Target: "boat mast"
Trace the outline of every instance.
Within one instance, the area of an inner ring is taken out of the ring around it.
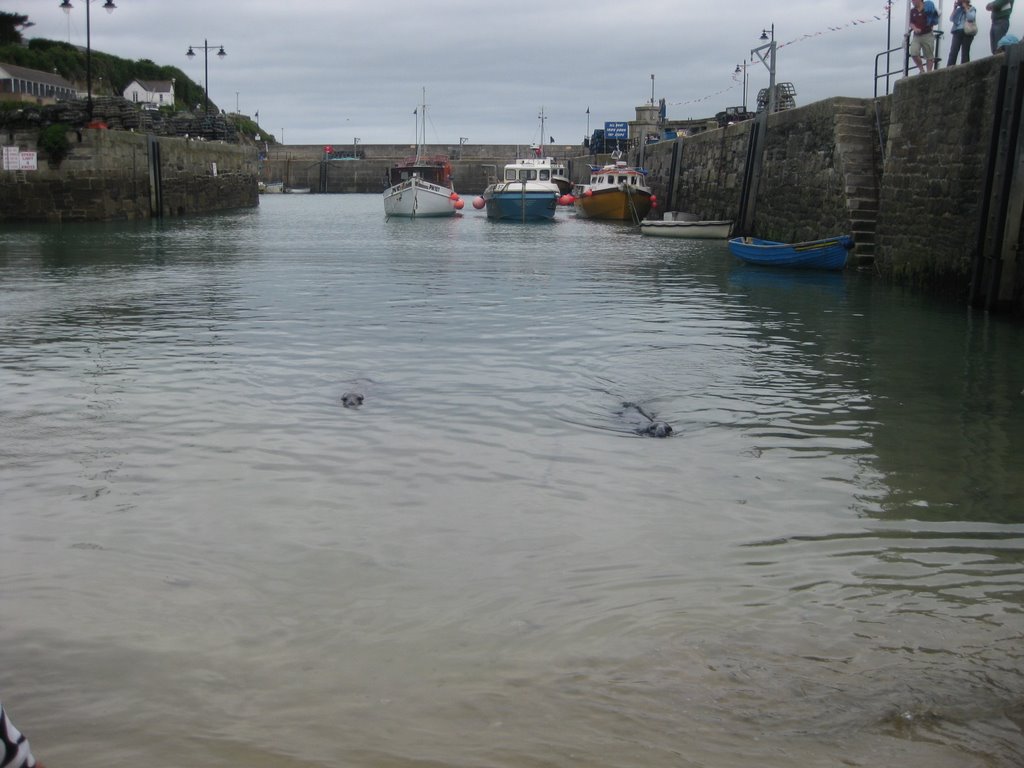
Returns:
[[[539,118],[540,120],[540,139],[539,143],[540,151],[539,156],[544,157],[545,135],[545,122],[544,107],[541,105]]]
[[[421,104],[419,110],[419,115],[417,123],[416,136],[416,151],[415,162],[418,164],[421,158],[421,149],[423,144],[425,144],[425,121],[426,115],[425,92],[425,87],[422,87],[422,93]]]

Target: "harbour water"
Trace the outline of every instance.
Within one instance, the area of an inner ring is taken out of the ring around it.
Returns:
[[[1024,750],[1024,328],[851,274],[778,273],[740,265],[721,243],[642,238],[630,227],[578,219],[564,210],[548,225],[490,222],[477,210],[449,220],[384,220],[380,196],[265,196],[259,209],[201,218],[125,224],[6,227],[0,237],[0,697],[49,768],[225,766],[728,767],[889,766],[931,768],[1021,765]],[[669,439],[641,437],[629,402],[675,427]],[[359,409],[342,408],[339,396],[354,389],[366,395]]]

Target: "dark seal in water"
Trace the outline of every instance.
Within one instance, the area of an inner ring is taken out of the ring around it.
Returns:
[[[620,413],[635,424],[635,432],[640,435],[662,438],[670,436],[673,431],[671,425],[664,421],[657,420],[639,405],[632,402],[622,402],[623,411]]]
[[[364,396],[362,394],[354,392],[345,392],[341,397],[341,401],[344,407],[349,408],[353,408],[361,406],[364,400]]]
[[[667,422],[661,421],[653,421],[643,429],[637,431],[641,434],[654,437],[661,438],[667,437],[672,434],[673,428]]]

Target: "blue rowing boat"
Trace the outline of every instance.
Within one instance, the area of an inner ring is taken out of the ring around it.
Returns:
[[[748,237],[739,237],[728,240],[729,251],[739,259],[750,264],[794,268],[806,268],[832,270],[841,270],[846,266],[847,252],[855,246],[851,236],[844,235],[819,240],[790,244]]]

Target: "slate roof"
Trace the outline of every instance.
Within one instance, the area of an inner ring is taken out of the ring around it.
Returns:
[[[146,91],[153,93],[171,93],[173,85],[171,81],[160,81],[142,80],[137,78],[133,81],[140,84]]]
[[[57,74],[13,65],[0,62],[0,79],[19,79],[67,89],[75,90],[73,84]]]

